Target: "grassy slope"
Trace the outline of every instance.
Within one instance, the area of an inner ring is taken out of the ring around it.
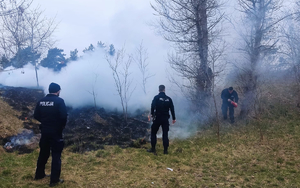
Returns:
[[[17,118],[20,114],[20,113],[12,109],[12,107],[10,106],[2,100],[0,99],[0,139],[4,138],[8,136],[11,136],[17,133],[20,128],[22,128],[22,121]]]
[[[300,118],[298,112],[294,111],[288,112],[284,108],[272,112],[272,116],[264,117],[260,123],[253,122],[235,127],[231,127],[227,125],[222,127],[221,143],[217,143],[216,135],[210,130],[200,133],[196,136],[187,140],[175,140],[171,142],[169,155],[163,155],[161,139],[158,144],[158,156],[147,153],[144,148],[137,149],[133,148],[122,149],[117,146],[106,146],[105,149],[81,154],[72,153],[68,149],[64,150],[62,160],[62,177],[67,181],[58,187],[173,187],[300,187],[300,175],[299,171],[300,161]],[[38,149],[31,154],[1,153],[0,158],[0,187],[48,187],[49,178],[39,181],[33,181],[35,166],[38,155]],[[260,141],[259,126],[262,127],[264,139]],[[46,172],[50,173],[50,163],[47,163]],[[281,114],[281,118],[275,118],[277,114]],[[174,169],[174,171],[167,170],[168,167]],[[0,147],[0,153],[4,150]]]

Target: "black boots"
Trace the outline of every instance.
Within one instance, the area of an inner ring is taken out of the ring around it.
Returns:
[[[46,177],[50,177],[51,176],[46,174],[42,177],[38,177],[37,174],[34,179],[34,180],[38,180],[42,179]]]
[[[153,148],[151,148],[147,150],[147,152],[154,153],[156,153],[156,150]]]
[[[152,148],[151,148],[147,150],[147,152],[154,153],[156,156],[156,150]],[[168,150],[166,149],[164,149],[164,154],[168,154]]]
[[[152,153],[155,155],[157,155],[156,150],[153,148],[151,148],[146,151]]]
[[[63,179],[59,179],[59,181],[54,183],[50,183],[50,185],[48,186],[53,187],[59,184],[59,183],[63,183],[65,181]]]

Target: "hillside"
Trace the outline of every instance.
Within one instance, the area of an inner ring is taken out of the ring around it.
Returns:
[[[87,107],[76,109],[68,107],[68,120],[64,134],[65,142],[66,146],[71,146],[74,152],[83,152],[103,148],[103,145],[117,145],[124,147],[140,144],[138,140],[149,138],[149,130],[150,124],[146,121],[148,120],[147,115],[149,113],[138,109],[135,114],[128,116],[126,124],[121,113],[116,111],[107,111],[102,108]],[[37,101],[45,95],[42,89],[1,86],[0,89],[0,101],[2,105],[0,110],[2,122],[0,124],[3,130],[0,139],[3,146],[5,142],[13,140],[11,136],[18,134],[17,137],[21,136],[23,141],[31,140],[32,136],[39,137],[39,123],[33,117],[33,112]],[[19,150],[20,153],[31,152],[32,148],[19,147],[20,144],[16,144],[12,141],[12,146],[18,145],[18,147],[7,148],[10,150]]]
[[[184,140],[171,140],[169,155],[163,155],[163,149],[161,139],[158,143],[158,156],[146,152],[146,148],[150,147],[149,143],[139,148],[128,147],[122,148],[117,145],[103,145],[102,149],[80,153],[75,153],[72,146],[67,147],[62,153],[62,177],[66,181],[58,187],[168,187],[289,187],[300,187],[300,177],[299,173],[300,159],[300,123],[299,110],[290,106],[287,102],[283,103],[279,102],[267,106],[269,113],[261,114],[260,119],[255,119],[245,122],[240,120],[235,124],[222,123],[221,130],[221,140],[219,144],[213,127],[198,132],[194,137]],[[33,181],[35,166],[38,155],[38,149],[26,154],[7,153],[0,146],[0,187],[48,187],[49,178],[39,181]],[[16,117],[20,114],[1,99],[1,122],[7,118],[12,118],[8,122],[16,122],[4,128],[8,134],[13,134],[23,121]],[[50,173],[50,162],[47,163],[46,172]],[[5,127],[2,122],[1,127]]]

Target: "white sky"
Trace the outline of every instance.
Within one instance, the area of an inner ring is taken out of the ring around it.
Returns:
[[[137,104],[149,106],[154,95],[158,94],[158,86],[162,84],[166,85],[167,94],[171,94],[172,89],[166,74],[166,70],[170,68],[166,61],[168,52],[171,50],[169,43],[160,36],[155,33],[155,29],[149,25],[150,22],[154,22],[156,18],[148,0],[60,0],[53,0],[49,1],[41,0],[34,0],[31,9],[39,6],[47,18],[54,18],[59,23],[54,37],[57,41],[55,47],[62,48],[69,58],[69,51],[77,48],[80,54],[83,54],[82,50],[92,44],[96,46],[97,42],[101,41],[108,45],[113,43],[116,49],[121,49],[125,44],[126,53],[133,54],[142,41],[144,46],[148,51],[149,74],[154,76],[150,78],[147,86],[149,94],[148,96],[142,96],[140,89],[141,81],[140,72],[133,62],[131,69],[131,78],[134,82],[132,87],[137,87],[130,102],[132,105]],[[86,55],[76,63],[72,63],[58,74],[42,68],[38,71],[40,85],[44,88],[47,94],[48,85],[53,81],[61,85],[63,91],[60,95],[65,98],[66,103],[71,106],[79,106],[84,104],[93,102],[92,97],[87,91],[91,90],[92,85],[95,81],[95,75],[99,75],[96,86],[98,93],[98,104],[108,106],[109,104],[113,108],[119,105],[119,101],[112,77],[112,73],[103,55],[100,51],[93,54]],[[18,70],[0,75],[0,82],[4,85],[31,87],[36,86],[36,82],[34,70],[32,66],[23,67],[25,74],[23,74]]]
[[[136,47],[142,40],[146,48],[148,48],[150,55],[155,54],[159,51],[164,50],[165,55],[169,49],[168,43],[160,36],[156,35],[153,27],[149,26],[149,23],[155,21],[156,17],[152,14],[154,13],[150,5],[151,1],[147,0],[62,0],[53,0],[49,1],[41,0],[35,0],[32,6],[34,7],[40,5],[41,10],[45,10],[44,14],[49,18],[56,17],[56,20],[59,24],[54,36],[57,41],[56,46],[64,50],[68,58],[70,50],[77,48],[81,55],[82,54],[82,50],[91,44],[96,45],[97,41],[101,41],[107,44],[114,44],[116,48],[121,48],[125,43],[128,50]]]

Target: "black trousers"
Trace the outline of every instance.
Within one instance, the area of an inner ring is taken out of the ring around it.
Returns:
[[[42,178],[45,176],[45,166],[50,155],[50,151],[51,151],[52,157],[51,172],[50,183],[54,183],[59,182],[59,180],[61,172],[61,154],[64,146],[64,142],[62,136],[62,134],[56,133],[42,133],[42,134],[39,145],[40,147],[40,151],[37,163],[36,173],[35,176],[37,179]]]
[[[227,119],[227,114],[229,108],[229,115],[231,122],[234,122],[234,108],[232,104],[228,103],[223,103],[222,106],[222,112],[224,119]]]
[[[160,126],[162,126],[163,135],[162,133],[163,143],[164,149],[167,150],[169,146],[168,132],[169,130],[169,117],[156,117],[156,118],[153,122],[152,126],[151,127],[151,145],[154,150],[157,142],[157,133],[159,129]]]

